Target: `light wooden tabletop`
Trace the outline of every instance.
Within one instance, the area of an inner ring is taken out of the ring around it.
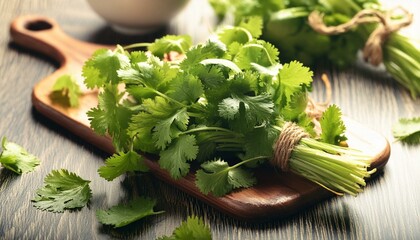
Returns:
[[[9,27],[12,20],[21,15],[32,14],[42,15],[55,19],[67,34],[80,40],[109,44],[149,41],[166,33],[190,34],[196,43],[204,40],[214,24],[211,10],[204,0],[192,0],[185,10],[166,28],[152,35],[138,37],[117,35],[95,14],[84,0],[28,0],[0,1],[0,136],[24,146],[27,150],[41,159],[41,164],[34,172],[18,176],[0,167],[0,239],[151,239],[170,234],[187,216],[194,215],[201,217],[210,228],[214,239],[420,239],[420,146],[408,146],[394,140],[391,127],[400,117],[420,117],[420,99],[414,99],[381,69],[372,69],[360,61],[347,69],[339,70],[326,63],[321,63],[315,70],[315,81],[312,96],[321,101],[326,93],[319,78],[322,73],[329,75],[332,85],[332,102],[340,106],[344,114],[385,136],[391,144],[391,155],[383,173],[368,184],[364,192],[357,197],[348,196],[331,198],[286,219],[264,223],[249,223],[233,219],[150,175],[133,176],[110,182],[99,177],[97,171],[108,155],[59,126],[33,109],[31,102],[32,87],[40,80],[55,71],[58,65],[50,59],[26,49],[11,42]],[[93,197],[89,205],[77,211],[66,211],[62,213],[51,213],[35,209],[30,201],[35,195],[36,189],[42,186],[44,178],[51,170],[65,168],[92,182]],[[163,215],[153,216],[123,228],[115,229],[99,224],[95,215],[95,210],[107,208],[137,194],[150,196],[159,200],[156,209],[165,211]],[[420,33],[414,30],[418,24],[415,12],[415,24],[405,31],[420,37]],[[412,2],[410,10],[420,13],[420,9]]]

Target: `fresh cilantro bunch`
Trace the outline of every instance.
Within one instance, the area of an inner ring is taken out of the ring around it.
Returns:
[[[295,0],[281,0],[277,1],[271,0],[208,0],[217,14],[222,19],[227,14],[232,14],[234,19],[234,25],[240,25],[243,20],[249,17],[258,17],[262,19],[264,25],[262,38],[277,46],[282,54],[282,60],[287,61],[296,59],[308,65],[313,65],[319,60],[327,59],[336,66],[341,67],[348,66],[356,61],[358,52],[362,49],[370,35],[378,25],[374,23],[361,25],[353,28],[349,31],[338,35],[324,35],[314,31],[308,23],[308,17],[313,10],[323,13],[323,19],[327,26],[334,26],[348,22],[357,13],[365,9],[372,9],[384,12],[388,10],[383,7],[378,0],[311,0],[307,1]],[[409,91],[414,98],[420,95],[420,49],[417,41],[397,32],[393,32],[382,46],[383,58],[383,63],[387,71],[395,80]]]
[[[309,134],[295,146],[288,163],[291,170],[339,194],[344,193],[357,194],[365,184],[364,178],[369,176],[369,158],[358,151],[337,146],[343,140],[345,127],[341,119],[341,112],[337,106],[330,106],[320,120],[322,134],[317,136],[312,117],[305,112],[312,85],[312,71],[297,61],[280,64],[278,48],[259,38],[262,33],[262,22],[260,18],[250,18],[236,26],[227,26],[220,29],[204,43],[192,45],[190,37],[170,35],[149,44],[140,43],[124,48],[118,45],[114,50],[100,49],[84,64],[83,74],[87,88],[99,88],[99,105],[87,113],[93,130],[98,134],[110,136],[117,151],[99,170],[101,177],[111,180],[126,172],[147,170],[139,152],[157,155],[160,168],[166,169],[174,179],[182,178],[190,172],[196,172],[196,185],[205,194],[211,193],[219,197],[235,189],[254,185],[256,181],[252,170],[273,158],[273,147],[286,122],[293,122]],[[145,46],[148,51],[127,51],[132,48]],[[178,56],[177,61],[169,61],[174,54]]]

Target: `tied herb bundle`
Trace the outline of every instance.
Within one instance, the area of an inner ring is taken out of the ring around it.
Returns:
[[[88,112],[92,130],[111,137],[117,153],[110,157],[98,171],[103,178],[111,180],[127,172],[147,170],[141,152],[158,156],[158,164],[176,180],[195,170],[196,184],[202,193],[222,196],[238,188],[249,187],[257,183],[252,171],[264,164],[272,163],[283,170],[290,170],[338,194],[348,193],[354,195],[362,191],[365,180],[374,170],[369,171],[370,157],[354,149],[338,146],[346,139],[344,135],[345,127],[341,119],[341,110],[334,104],[325,110],[319,120],[320,129],[316,129],[313,117],[306,112],[313,73],[296,60],[280,65],[277,48],[259,38],[262,32],[260,20],[256,19],[234,26],[227,26],[220,29],[204,43],[193,45],[190,37],[185,35],[169,35],[150,43],[141,43],[123,47],[118,45],[115,50],[100,49],[84,64],[83,75],[88,88],[99,88],[99,105]],[[140,47],[147,47],[147,51],[134,50]]]
[[[274,44],[282,54],[282,60],[296,59],[308,65],[312,65],[319,60],[327,59],[332,63],[340,67],[348,66],[356,60],[358,51],[363,49],[363,57],[374,66],[383,63],[387,71],[400,85],[409,90],[413,98],[420,95],[420,46],[418,40],[412,39],[397,33],[399,29],[410,24],[413,16],[407,11],[403,9],[386,9],[376,0],[313,0],[307,1],[293,0],[289,1],[237,0],[208,0],[214,8],[216,13],[222,18],[228,13],[233,13],[235,25],[245,18],[250,17],[258,17],[262,19],[264,26],[262,38]]]

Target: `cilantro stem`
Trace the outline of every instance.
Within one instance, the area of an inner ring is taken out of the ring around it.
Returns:
[[[361,187],[366,185],[364,178],[369,177],[376,170],[366,171],[370,164],[370,157],[357,150],[349,149],[321,142],[308,138],[302,138],[299,144],[293,150],[292,155],[289,160],[289,166],[292,171],[304,177],[339,195],[343,195],[340,192],[356,195],[362,191]]]
[[[242,135],[233,131],[229,130],[225,128],[217,127],[210,127],[205,126],[201,127],[195,128],[180,133],[180,135],[185,134],[193,133],[197,132],[208,131],[219,131],[228,133],[238,137],[242,137]]]
[[[258,156],[256,157],[255,157],[243,160],[240,162],[234,165],[229,167],[228,169],[230,170],[238,167],[244,164],[254,161],[258,160],[262,160],[270,158],[269,156]]]
[[[244,27],[236,26],[234,27],[228,26],[227,25],[225,29],[231,29],[236,28],[234,29],[239,30],[246,34],[246,35],[248,39],[247,43],[248,42],[249,42],[253,40],[252,34],[245,28]]]
[[[148,47],[152,44],[150,43],[133,43],[135,44],[131,44],[123,47],[125,49],[139,48],[144,47]]]

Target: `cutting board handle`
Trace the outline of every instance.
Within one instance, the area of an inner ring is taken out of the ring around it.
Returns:
[[[10,25],[10,33],[14,41],[19,45],[43,54],[48,56],[59,63],[62,66],[74,65],[82,63],[87,60],[86,56],[92,55],[92,50],[103,48],[108,48],[111,46],[100,45],[81,41],[68,35],[61,29],[56,21],[50,18],[44,16],[30,15],[24,15],[16,18]]]

